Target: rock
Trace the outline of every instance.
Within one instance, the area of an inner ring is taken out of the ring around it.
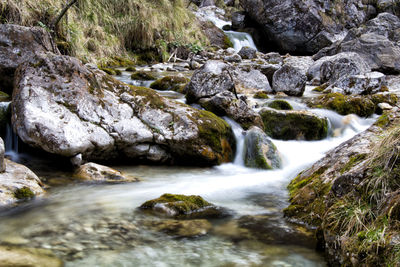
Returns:
[[[235,0],[224,0],[225,5],[228,6],[234,6],[235,4]]]
[[[273,80],[272,87],[275,92],[283,92],[290,96],[295,96],[299,97],[303,95],[306,86],[307,76],[301,72],[296,68],[289,65],[285,65],[275,72],[273,76]]]
[[[26,62],[30,62],[34,57],[38,53],[50,51],[54,53],[59,53],[53,42],[49,33],[45,29],[38,27],[31,28],[10,24],[0,24],[0,88],[6,92],[11,94],[13,86],[14,72],[21,63]]]
[[[372,70],[382,72],[386,74],[395,73],[400,73],[400,47],[398,44],[400,40],[400,35],[398,32],[400,25],[400,19],[392,14],[387,13],[383,13],[371,20],[364,26],[352,29],[347,35],[343,41],[336,43],[329,47],[322,50],[315,55],[314,58],[318,59],[324,56],[328,56],[342,52],[356,52],[368,63]]]
[[[372,115],[375,111],[375,105],[373,101],[367,97],[363,96],[348,96],[338,93],[330,93],[318,97],[309,101],[308,104],[311,107],[319,107],[328,109],[333,110],[342,115],[355,114],[361,117],[367,117]]]
[[[276,147],[264,132],[260,128],[256,127],[252,127],[246,132],[245,143],[244,162],[247,167],[265,169],[273,169],[280,168],[281,164],[281,160],[278,152]]]
[[[391,110],[393,108],[390,104],[386,103],[379,103],[378,106],[382,111],[389,110]]]
[[[286,58],[283,60],[284,65],[288,65],[297,69],[301,74],[306,75],[307,75],[307,71],[314,63],[314,61],[311,56],[290,56]]]
[[[13,162],[7,159],[4,159],[4,163],[6,168],[4,172],[0,174],[0,205],[9,205],[21,200],[29,199],[35,196],[39,196],[44,194],[41,181],[33,172],[26,167],[22,165]]]
[[[98,70],[89,70],[76,59],[70,57],[48,54],[39,56],[36,60],[40,65],[23,64],[17,69],[12,107],[12,121],[14,129],[23,142],[51,153],[71,158],[80,153],[85,161],[106,160],[118,158],[162,162],[211,165],[232,160],[234,154],[235,142],[231,127],[223,120],[208,112],[195,109],[188,106],[160,96],[154,91],[147,88],[131,86],[120,82]],[[26,97],[33,94],[37,97]]]
[[[278,99],[279,100],[275,100],[269,103],[268,102],[268,107],[279,110],[293,110],[293,107],[287,101]]]
[[[250,95],[255,93],[259,91],[263,91],[267,93],[273,93],[267,77],[262,73],[258,70],[254,69],[250,69],[250,71],[243,70],[239,68],[240,69],[235,69],[232,73],[234,80],[235,86],[237,93],[241,93],[243,94]]]
[[[2,138],[0,138],[0,173],[3,173],[6,169],[4,156],[5,150],[4,143]]]
[[[0,102],[4,102],[11,101],[11,96],[6,93],[5,93],[1,91],[0,92]]]
[[[123,174],[119,171],[105,166],[94,163],[86,163],[77,169],[74,174],[74,178],[83,181],[101,182],[112,183],[135,182],[139,181],[139,179],[135,177],[131,177]]]
[[[63,262],[54,255],[50,250],[33,248],[24,248],[8,246],[0,246],[0,266],[19,266],[34,267],[38,266],[49,267],[60,267],[64,266]]]
[[[312,0],[306,1],[284,0],[240,0],[241,5],[248,14],[252,20],[258,23],[266,35],[279,49],[287,52],[306,53],[315,53],[325,46],[329,46],[334,42],[341,39],[348,28],[357,27],[367,20],[367,10],[360,0],[353,0],[337,3],[333,3],[329,1]]]
[[[334,91],[341,90],[346,94],[360,95],[375,94],[387,90],[387,84],[385,75],[379,72],[372,72],[363,74],[356,75],[352,75],[345,78],[340,79],[336,82],[327,88],[326,91]]]
[[[354,52],[343,52],[333,56],[329,56],[323,57],[314,62],[308,69],[307,72],[308,79],[311,80],[317,81],[317,84],[328,83],[328,85],[332,84],[341,79],[347,77],[351,75],[356,75],[365,73],[371,71],[371,69],[364,59],[358,54]]]
[[[82,154],[80,154],[73,156],[70,160],[71,164],[75,167],[78,168],[82,165],[83,161]]]
[[[243,47],[242,47],[240,51],[237,53],[244,59],[252,59],[256,58],[256,51],[257,53],[256,49],[249,47],[245,46]]]
[[[159,79],[154,82],[150,85],[150,88],[164,91],[169,90],[180,92],[183,92],[183,90],[185,86],[189,81],[190,80],[182,76],[166,76],[164,77]]]
[[[233,46],[232,42],[230,40],[226,34],[213,23],[211,21],[205,20],[203,19],[205,18],[201,18],[200,21],[200,26],[204,34],[208,39],[210,43],[210,45],[224,49],[226,49]]]
[[[269,99],[269,97],[267,93],[263,91],[260,91],[256,92],[253,96],[253,98],[258,99]]]
[[[144,81],[152,80],[156,80],[157,78],[151,73],[144,71],[136,71],[131,75],[131,79],[134,80],[146,80]]]
[[[190,220],[179,220],[165,219],[167,220],[145,222],[144,224],[149,227],[155,230],[160,232],[164,232],[170,235],[181,238],[187,238],[206,235],[210,231],[212,227],[211,223],[204,219]]]
[[[257,69],[268,78],[269,83],[272,84],[273,82],[273,77],[274,73],[282,67],[282,65],[278,64],[264,64],[257,66]]]
[[[238,63],[242,61],[242,60],[241,56],[237,54],[232,54],[234,55],[229,55],[224,57],[224,61],[227,62],[233,63],[231,62]]]
[[[188,104],[195,103],[202,98],[209,97],[213,96],[221,92],[228,91],[233,91],[234,87],[234,82],[229,71],[229,66],[223,62],[215,61],[207,61],[205,65],[200,69],[195,71],[191,79],[186,88],[187,93],[186,97]]]
[[[265,108],[260,111],[260,112],[264,125],[264,130],[268,135],[274,139],[289,140],[320,140],[326,138],[328,133],[328,121],[326,118],[322,118],[307,111],[281,111]]]
[[[236,31],[239,30],[246,28],[246,16],[245,12],[241,11],[237,12],[233,12],[232,15],[232,30]]]
[[[247,129],[253,126],[264,127],[260,116],[254,111],[250,108],[244,100],[240,99],[236,99],[235,95],[228,91],[224,91],[226,92],[219,93],[209,98],[202,98],[199,102],[202,107],[209,111],[210,111],[219,116],[227,116],[231,118],[242,126],[242,128]]]
[[[204,200],[202,197],[193,195],[189,196],[183,195],[165,194],[160,197],[156,199],[150,200],[144,203],[140,207],[140,209],[145,210],[151,211],[153,213],[160,214],[164,216],[177,218],[182,219],[190,219],[211,218],[215,218],[226,217],[228,214],[227,210],[216,206]]]

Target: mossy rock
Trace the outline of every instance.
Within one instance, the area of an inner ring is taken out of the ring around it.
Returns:
[[[345,95],[338,93],[330,93],[319,97],[308,103],[310,107],[319,108],[324,108],[332,110],[342,115],[355,114],[361,117],[367,117],[372,115],[375,111],[375,106],[374,102],[369,99],[368,97],[364,96],[355,96]]]
[[[14,197],[20,200],[27,200],[31,199],[35,197],[35,195],[30,188],[26,187],[21,187],[23,188],[19,188],[14,191]]]
[[[271,109],[262,109],[260,112],[264,125],[264,131],[271,137],[275,139],[288,140],[320,140],[326,138],[328,134],[328,121],[326,118],[322,118],[309,112],[303,111],[279,111]]]
[[[156,77],[151,73],[142,71],[138,71],[136,72],[131,75],[131,79],[134,80],[156,80]]]
[[[9,101],[11,100],[11,96],[6,93],[5,93],[1,91],[0,92],[0,102]]]
[[[125,70],[125,71],[132,72],[136,72],[137,71],[135,67],[129,66],[131,67],[127,67]]]
[[[262,91],[258,91],[260,92],[255,93],[253,97],[256,99],[269,99],[269,97],[267,93]]]
[[[101,68],[99,69],[105,72],[110,75],[117,75],[116,71],[114,69],[110,68]]]
[[[234,47],[233,43],[232,42],[227,35],[224,35],[223,42],[224,42],[224,46],[223,49],[228,49],[226,48]]]
[[[283,100],[275,100],[268,104],[268,107],[279,110],[293,110],[293,107],[287,101]]]
[[[174,91],[181,92],[183,87],[189,82],[189,79],[179,76],[166,76],[164,77],[159,79],[154,82],[150,85],[150,88],[163,91],[170,90]]]
[[[214,218],[223,217],[227,214],[225,210],[221,208],[219,208],[203,199],[201,196],[191,195],[190,196],[173,194],[165,194],[158,198],[147,201],[140,206],[140,209],[144,210],[148,210],[152,212],[157,214],[161,214],[165,216],[170,217],[185,219]]]

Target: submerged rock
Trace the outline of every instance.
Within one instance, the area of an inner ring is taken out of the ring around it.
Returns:
[[[264,123],[264,131],[271,137],[275,139],[288,140],[320,140],[326,138],[328,133],[328,121],[326,118],[322,118],[308,111],[281,111],[265,108],[260,111],[260,114]]]
[[[10,24],[0,24],[0,38],[1,42],[0,47],[0,88],[8,93],[12,92],[14,75],[15,71],[20,64],[26,62],[31,62],[37,53],[50,51],[54,53],[59,53],[52,40],[49,32],[40,27],[35,27],[31,28]]]
[[[61,267],[65,264],[53,254],[50,250],[34,248],[24,248],[8,246],[0,246],[0,266],[15,266],[34,267],[38,266],[49,267]]]
[[[178,220],[166,219],[161,221],[154,221],[144,222],[144,226],[145,225],[157,231],[163,232],[176,237],[182,238],[186,238],[206,235],[210,231],[212,227],[211,223],[205,219],[187,220]]]
[[[33,172],[26,167],[20,164],[18,164],[7,159],[4,159],[5,167],[6,167],[4,172],[0,174],[0,205],[7,205],[12,204],[20,200],[25,200],[33,198],[33,197],[43,195],[45,191],[43,190],[41,181]]]
[[[139,179],[135,177],[131,177],[123,174],[119,171],[105,166],[94,163],[86,163],[78,168],[75,172],[74,177],[79,180],[86,181],[101,182],[112,183],[135,182],[139,181]]]
[[[193,195],[192,196],[180,195],[168,194],[164,194],[159,198],[147,201],[140,206],[140,209],[147,210],[164,216],[177,218],[182,219],[189,219],[212,218],[216,218],[225,217],[229,215],[227,210],[216,206],[204,200],[202,197]]]
[[[164,91],[166,90],[170,90],[179,92],[183,92],[183,89],[185,86],[189,81],[190,80],[186,78],[181,76],[166,76],[164,77],[159,79],[154,82],[150,85],[150,88]]]
[[[256,127],[253,127],[248,130],[246,134],[245,141],[244,161],[246,166],[248,167],[266,169],[273,169],[280,168],[281,164],[281,159],[276,147],[264,132],[260,128]]]
[[[156,80],[157,78],[151,73],[143,71],[136,71],[131,75],[131,79],[134,80],[143,80],[147,81]]]
[[[51,153],[69,157],[81,154],[84,160],[108,160],[118,158],[164,162],[181,163],[201,165],[211,165],[232,160],[234,154],[235,142],[231,127],[223,120],[208,112],[198,110],[160,96],[153,90],[141,87],[130,86],[118,81],[98,70],[91,70],[82,65],[78,60],[70,57],[47,54],[36,57],[35,64],[24,64],[19,67],[16,76],[12,108],[12,121],[14,129],[23,142]]]

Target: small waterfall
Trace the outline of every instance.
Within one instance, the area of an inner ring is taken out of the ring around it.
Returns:
[[[5,144],[5,154],[13,161],[18,161],[19,159],[18,141],[18,137],[14,132],[12,129],[11,125],[8,123],[7,122],[6,130],[6,134],[4,142]]]
[[[235,136],[236,142],[236,153],[235,158],[233,164],[236,165],[240,166],[244,166],[244,157],[243,159],[244,154],[244,150],[245,132],[241,126],[230,118],[224,117],[225,121],[231,126]]]

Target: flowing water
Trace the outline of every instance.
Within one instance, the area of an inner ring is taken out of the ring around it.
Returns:
[[[126,173],[137,176],[142,180],[138,183],[111,185],[91,184],[87,185],[73,184],[52,188],[45,199],[39,199],[11,210],[0,212],[0,239],[2,243],[50,249],[65,261],[67,266],[325,266],[324,258],[314,250],[315,244],[311,233],[301,226],[289,223],[283,217],[282,209],[288,205],[286,186],[296,174],[322,157],[329,150],[364,130],[372,123],[374,119],[362,119],[355,117],[343,124],[344,117],[333,112],[322,110],[313,110],[330,118],[332,128],[340,129],[338,136],[319,141],[285,141],[273,140],[283,158],[283,167],[278,170],[258,170],[244,167],[241,154],[243,150],[243,131],[236,123],[227,120],[232,126],[238,142],[238,155],[233,163],[210,168],[153,166],[114,166]],[[208,201],[231,210],[232,217],[211,221],[213,228],[207,235],[199,237],[183,238],[168,235],[148,227],[148,221],[163,220],[144,214],[137,209],[146,200],[158,197],[165,193],[188,194],[201,195]],[[45,179],[56,179],[69,174],[54,171]]]

